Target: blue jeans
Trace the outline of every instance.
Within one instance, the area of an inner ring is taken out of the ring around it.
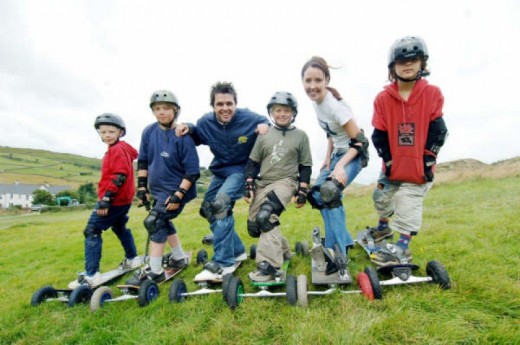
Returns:
[[[93,229],[96,235],[86,237],[84,242],[85,246],[85,270],[87,275],[91,276],[98,272],[100,264],[102,251],[102,232],[111,227],[113,232],[115,233],[124,249],[126,258],[133,258],[137,256],[137,252],[133,236],[131,230],[126,228],[126,224],[128,221],[128,213],[130,205],[122,206],[110,206],[107,216],[98,216],[95,209],[89,219],[87,224],[87,228]]]
[[[321,171],[313,187],[313,196],[319,207],[325,226],[325,247],[327,248],[334,249],[334,245],[337,243],[341,251],[346,255],[346,247],[354,244],[352,237],[348,230],[346,222],[346,213],[343,205],[335,208],[327,208],[321,198],[319,187],[324,183],[339,160],[343,157],[344,153],[337,153],[332,155],[330,167]],[[344,167],[347,178],[347,187],[352,182],[362,169],[358,156]],[[344,197],[342,193],[340,197]]]
[[[232,211],[235,201],[243,197],[245,181],[245,175],[242,173],[234,173],[225,178],[221,178],[214,175],[204,197],[204,202],[210,202],[214,201],[217,195],[224,194],[228,195],[232,203],[228,205],[229,215],[222,219],[216,219],[213,217],[210,221],[210,228],[214,235],[213,244],[214,254],[211,260],[217,263],[222,267],[227,267],[235,264],[235,257],[245,252],[245,248],[241,240],[235,230],[235,223]]]

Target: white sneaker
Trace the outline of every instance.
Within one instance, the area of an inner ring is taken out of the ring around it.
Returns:
[[[217,273],[214,273],[208,270],[204,269],[204,270],[197,274],[194,279],[196,281],[211,281],[216,280],[222,277],[222,275]]]
[[[68,287],[73,290],[79,286],[80,286],[83,281],[84,281],[85,277],[85,272],[81,273],[78,273],[78,278],[75,279],[69,283]]]
[[[103,278],[100,272],[96,272],[93,276],[85,276],[84,279],[90,286],[90,287],[94,287],[100,285],[104,283]]]
[[[221,276],[223,277],[225,275],[233,273],[236,269],[236,267],[235,265],[231,265],[233,266],[223,267],[222,270]],[[247,255],[246,256],[247,258]]]
[[[246,260],[247,260],[248,257],[246,252],[244,252],[236,257],[235,258],[235,262],[242,262]]]
[[[133,269],[138,268],[143,265],[142,264],[141,257],[139,256],[137,256],[131,259],[125,258],[121,264],[121,268],[124,269]]]

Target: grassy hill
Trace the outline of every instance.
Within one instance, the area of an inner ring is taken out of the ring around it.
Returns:
[[[90,214],[89,210],[14,216],[0,216],[0,240],[4,255],[0,255],[0,344],[340,344],[520,344],[520,227],[517,214],[520,207],[518,158],[489,165],[467,160],[452,162],[452,166],[439,167],[438,181],[425,199],[423,228],[411,244],[414,260],[421,268],[416,274],[424,277],[426,261],[434,259],[443,263],[450,275],[453,288],[444,291],[434,284],[401,285],[383,288],[383,301],[368,301],[359,294],[333,294],[326,296],[309,296],[309,306],[305,308],[289,306],[284,298],[248,298],[233,312],[227,307],[220,294],[190,297],[182,304],[171,304],[168,300],[169,283],[163,285],[158,300],[143,309],[133,300],[108,305],[94,314],[86,304],[71,308],[57,302],[31,307],[29,303],[33,293],[45,284],[63,288],[83,267],[83,229]],[[282,230],[293,248],[297,241],[311,241],[312,227],[323,225],[319,213],[306,205],[302,210],[289,206],[281,217]],[[200,200],[193,200],[175,222],[184,248],[195,252],[203,247],[201,237],[209,232],[208,223],[198,215]],[[377,221],[369,190],[358,195],[348,192],[344,202],[347,212],[348,226],[352,234]],[[119,263],[123,255],[120,245],[114,235],[109,231],[104,233],[102,270],[108,270]],[[142,222],[147,213],[144,209],[132,207],[128,226],[132,229],[140,254],[144,249],[146,234]],[[247,205],[242,201],[238,201],[234,211],[237,231],[247,247],[257,242],[249,236],[246,229]],[[308,276],[308,290],[324,290],[310,284],[310,257],[295,256],[290,267],[290,274]],[[354,275],[371,264],[361,248],[355,247],[350,253],[349,271]],[[193,264],[180,274],[190,292],[198,288],[191,280],[202,268]],[[255,263],[249,259],[237,272],[244,282],[246,292],[256,292],[250,284],[246,274],[255,268]],[[443,180],[444,169],[455,173],[451,181]],[[356,290],[356,283],[344,290]],[[205,246],[211,256],[212,248]]]
[[[33,184],[70,185],[73,189],[77,189],[80,185],[88,183],[97,183],[100,177],[101,159],[83,157],[78,155],[58,153],[42,150],[19,148],[13,148],[0,146],[0,183],[14,183],[16,180],[22,183]]]

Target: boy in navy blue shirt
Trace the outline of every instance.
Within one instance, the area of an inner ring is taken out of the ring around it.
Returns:
[[[181,110],[177,97],[169,90],[158,90],[151,95],[150,106],[157,121],[143,129],[138,159],[138,187],[137,196],[141,204],[147,204],[149,200],[149,194],[153,195],[154,203],[153,208],[144,221],[144,225],[149,234],[151,243],[150,260],[147,266],[126,283],[137,285],[145,279],[151,279],[158,283],[165,279],[163,267],[163,255],[166,241],[171,248],[167,266],[173,268],[184,268],[187,264],[186,256],[183,250],[175,228],[171,220],[179,215],[187,203],[196,197],[196,189],[195,182],[200,177],[199,166],[199,160],[194,142],[190,136],[180,137],[175,136],[176,121]]]

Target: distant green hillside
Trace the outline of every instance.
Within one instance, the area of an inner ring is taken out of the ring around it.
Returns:
[[[101,159],[83,157],[78,155],[59,153],[41,150],[0,146],[0,183],[13,183],[16,181],[23,183],[40,184],[47,183],[54,185],[69,185],[76,188],[85,183],[96,183],[99,179],[100,175],[101,163]]]
[[[13,183],[16,181],[28,184],[35,184],[68,185],[76,190],[81,184],[92,183],[96,185],[100,177],[101,159],[84,157],[79,155],[24,148],[15,148],[0,146],[0,183]],[[206,168],[201,167],[201,177],[200,182],[207,184],[211,175]]]

